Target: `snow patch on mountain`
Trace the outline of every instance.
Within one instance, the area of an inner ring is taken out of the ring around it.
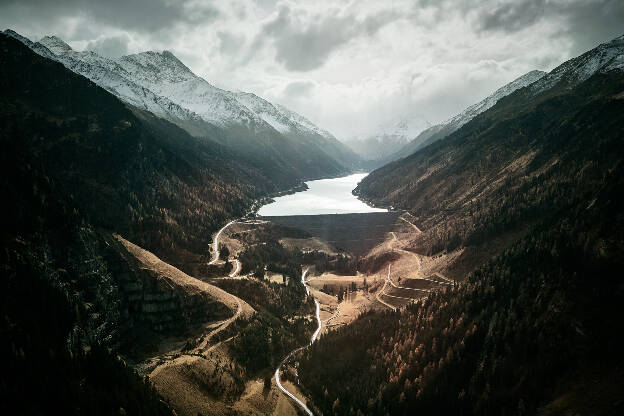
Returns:
[[[174,122],[203,121],[222,127],[242,126],[253,131],[275,130],[281,134],[294,133],[315,134],[336,141],[332,134],[318,127],[304,117],[282,106],[273,104],[251,93],[227,91],[214,86],[195,74],[169,51],[157,52],[150,51],[123,56],[115,60],[104,57],[92,51],[75,51],[66,43],[56,36],[46,36],[38,42],[33,42],[15,32],[7,30],[4,33],[19,40],[41,55],[58,61],[69,69],[86,77],[131,105],[150,112]]]
[[[567,82],[571,86],[575,85],[586,80],[593,75],[597,73],[615,70],[621,71],[624,70],[624,35],[604,43],[589,51],[575,58],[569,60],[558,66],[538,82],[531,86],[531,90],[535,94],[551,88],[561,81]]]
[[[38,42],[47,47],[50,51],[56,55],[62,55],[73,50],[69,45],[59,38],[55,36],[45,36]]]
[[[452,126],[454,131],[458,129],[470,121],[475,117],[492,107],[502,98],[521,88],[525,87],[532,84],[546,75],[544,71],[533,70],[521,76],[509,83],[498,89],[493,93],[481,101],[468,107],[458,115],[454,116],[441,124],[445,125]]]
[[[252,93],[240,92],[233,92],[232,95],[237,101],[252,111],[278,131],[282,133],[288,133],[292,131],[293,126],[289,119],[274,106],[274,105]]]
[[[30,48],[38,54],[45,57],[53,60],[55,56],[49,49],[38,43],[36,43],[12,30],[8,29],[2,32],[2,33],[15,39],[21,42]]]

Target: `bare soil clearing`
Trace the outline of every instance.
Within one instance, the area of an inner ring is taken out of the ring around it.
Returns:
[[[114,236],[122,243],[129,253],[133,255],[144,267],[155,272],[158,278],[168,282],[172,288],[180,289],[189,294],[200,292],[204,293],[224,304],[235,313],[240,309],[245,316],[251,316],[255,311],[245,302],[215,286],[194,278],[174,267],[164,262],[150,252],[126,240],[118,235]]]
[[[170,401],[179,414],[195,416],[199,413],[206,415],[220,415],[230,413],[235,410],[240,414],[271,414],[276,407],[280,393],[274,386],[266,392],[260,380],[247,382],[240,399],[235,401],[229,399],[240,389],[236,385],[235,377],[236,367],[233,366],[227,350],[227,340],[210,345],[211,339],[226,328],[238,318],[249,318],[255,313],[254,309],[244,301],[210,284],[191,277],[161,260],[151,253],[118,236],[115,236],[139,262],[141,266],[154,272],[158,279],[163,279],[174,290],[180,290],[187,294],[201,292],[225,304],[234,314],[226,320],[205,324],[199,345],[182,353],[184,345],[179,339],[164,341],[159,350],[165,354],[153,357],[142,366],[138,366],[149,373],[150,380],[162,396]]]

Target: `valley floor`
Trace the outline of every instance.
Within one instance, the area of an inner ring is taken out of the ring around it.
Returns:
[[[259,244],[256,239],[264,232],[267,221],[242,221],[231,223],[221,229],[215,239],[220,248],[227,247],[233,261],[232,271],[201,281],[165,263],[149,252],[118,236],[119,240],[141,265],[169,284],[173,290],[192,291],[203,291],[226,305],[233,314],[226,320],[205,323],[187,339],[163,339],[156,352],[135,365],[140,373],[147,376],[162,396],[182,415],[258,414],[295,415],[301,409],[277,388],[274,378],[268,384],[261,378],[246,378],[232,356],[229,345],[238,336],[236,323],[250,319],[256,312],[247,302],[207,282],[223,280],[254,281],[254,277],[240,273],[242,263],[236,258],[248,247]],[[359,272],[354,275],[340,275],[333,272],[315,273],[313,269],[306,280],[311,295],[320,305],[321,337],[329,331],[349,324],[361,314],[371,309],[396,309],[428,295],[431,291],[443,289],[456,283],[444,275],[446,268],[461,252],[434,257],[423,256],[406,249],[415,233],[422,232],[406,213],[397,217],[385,235],[385,239],[364,255],[363,260],[375,271]],[[280,240],[285,245],[302,249],[320,250],[332,254],[336,251],[331,244],[318,238],[294,238],[286,237]],[[305,398],[298,389],[297,362],[295,358],[284,364],[282,371],[282,386],[305,403]],[[285,284],[286,279],[280,274],[266,272],[266,280],[278,284]],[[214,250],[210,265],[219,270],[225,263]]]

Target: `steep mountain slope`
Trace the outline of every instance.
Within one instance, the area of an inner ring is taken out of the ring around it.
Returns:
[[[360,194],[374,201],[410,210],[423,232],[413,238],[411,251],[435,255],[454,250],[463,250],[450,274],[464,283],[394,313],[369,313],[345,329],[330,333],[313,346],[299,368],[299,377],[316,405],[323,413],[390,414],[432,413],[469,415],[532,414],[590,414],[615,415],[623,413],[624,365],[620,352],[624,344],[616,334],[624,329],[616,311],[624,300],[621,272],[624,248],[624,72],[621,66],[620,38],[584,54],[580,62],[603,62],[579,82],[577,58],[562,65],[567,68],[554,84],[537,94],[533,84],[509,95],[446,138],[369,174],[357,187]],[[335,365],[323,366],[330,359]]]
[[[112,94],[56,62],[38,55],[15,39],[0,34],[0,145],[0,189],[8,198],[2,218],[2,315],[0,348],[6,360],[0,387],[2,413],[21,409],[24,414],[115,414],[127,411],[138,414],[171,414],[156,394],[115,355],[121,350],[139,350],[162,335],[182,333],[201,322],[223,317],[224,307],[219,301],[185,296],[184,301],[171,289],[131,265],[111,233],[116,232],[167,259],[177,259],[181,252],[206,253],[211,234],[229,218],[246,213],[254,199],[278,189],[258,170],[243,164],[230,150],[209,141],[193,138],[177,127],[146,112],[132,111]],[[43,400],[31,400],[34,393]]]
[[[383,160],[386,163],[408,156],[420,149],[428,145],[449,135],[460,128],[478,115],[487,110],[497,103],[500,99],[519,89],[531,84],[545,76],[545,72],[535,70],[527,73],[500,88],[483,100],[470,106],[459,114],[440,124],[432,126],[424,130],[403,147]]]
[[[558,83],[564,83],[570,87],[578,84],[586,80],[597,73],[606,73],[614,70],[618,71],[624,69],[624,34],[583,54],[562,64],[530,86],[530,93],[537,94],[553,87]]]
[[[272,180],[278,182],[285,176],[301,180],[343,174],[359,164],[359,158],[328,133],[323,131],[301,116],[254,96],[254,101],[247,98],[250,94],[229,92],[215,87],[193,73],[170,52],[146,52],[122,57],[117,60],[108,59],[90,51],[78,52],[57,37],[48,36],[34,43],[12,31],[4,31],[8,35],[21,41],[43,56],[57,60],[76,73],[83,75],[134,107],[147,111],[172,122],[196,137],[207,137],[231,148],[247,158],[265,171]],[[277,120],[286,121],[280,128]],[[272,108],[271,114],[267,113],[266,108]]]
[[[607,73],[599,72],[585,81],[572,87],[565,79],[550,89],[535,95],[530,87],[516,91],[448,137],[417,152],[409,157],[390,164],[374,172],[362,181],[356,192],[377,202],[407,209],[421,218],[424,228],[428,230],[415,245],[429,254],[465,246],[478,246],[494,236],[521,231],[546,210],[559,210],[569,199],[565,192],[590,192],[599,182],[603,172],[616,164],[620,157],[622,131],[618,126],[621,116],[616,110],[621,101],[615,98],[620,93],[622,69],[614,69]],[[576,178],[579,171],[583,171],[583,182],[577,183]],[[467,249],[464,258],[474,257],[474,253]],[[611,147],[612,151],[604,151],[601,146]],[[602,55],[602,47],[593,51]]]
[[[170,52],[159,53],[148,52],[120,57],[119,63],[132,77],[137,83],[159,95],[168,97],[176,103],[197,113],[206,121],[221,128],[223,136],[222,143],[234,148],[240,152],[257,158],[262,156],[296,169],[301,177],[322,177],[324,172],[331,175],[343,172],[357,163],[357,156],[350,152],[330,134],[318,128],[308,120],[282,107],[276,106],[251,93],[234,93],[215,87],[193,73]],[[195,135],[201,135],[201,131],[195,131]],[[222,137],[217,134],[212,137]]]
[[[320,147],[327,156],[336,160],[345,166],[359,166],[359,157],[352,151],[338,140],[329,132],[318,127],[304,117],[278,104],[274,105],[252,93],[239,92],[237,93],[232,93],[240,103],[251,109],[260,117],[278,131],[287,137],[297,141],[312,151],[316,147]]]
[[[8,153],[27,155],[46,169],[73,198],[83,211],[95,224],[114,229],[148,249],[165,248],[175,241],[175,245],[188,249],[204,249],[210,241],[209,234],[228,218],[243,214],[255,198],[278,189],[261,172],[237,160],[237,154],[210,141],[193,138],[180,129],[147,113],[132,112],[115,97],[79,75],[69,76],[67,70],[43,58],[38,61],[13,45],[9,53],[3,54],[2,136]],[[24,213],[16,213],[18,219]]]
[[[621,162],[604,180],[591,208],[585,201],[566,212],[550,216],[503,253],[476,269],[459,288],[436,293],[398,312],[369,312],[347,327],[325,335],[300,362],[298,374],[305,391],[321,414],[342,414],[401,415],[416,414],[493,415],[558,415],[569,414],[618,415],[623,413],[624,363],[621,357],[622,341],[616,336],[624,327],[617,311],[624,300],[620,271],[624,265],[624,198],[623,166]]]

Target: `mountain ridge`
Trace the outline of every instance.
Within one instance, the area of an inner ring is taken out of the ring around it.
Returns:
[[[285,175],[293,176],[301,181],[349,173],[360,164],[359,158],[331,135],[296,113],[271,104],[258,97],[263,106],[270,106],[278,116],[289,122],[281,132],[238,100],[235,93],[217,88],[195,74],[169,51],[159,52],[150,51],[123,56],[115,60],[103,57],[92,51],[75,52],[58,37],[45,37],[39,42],[32,42],[15,32],[8,30],[4,33],[19,40],[41,55],[59,61],[71,70],[85,76],[134,107],[153,113],[177,125],[195,137],[205,137],[231,148],[251,160],[261,160],[261,165],[267,167],[272,178],[278,180]],[[59,53],[54,53],[47,46]]]
[[[405,146],[421,132],[431,127],[431,123],[419,116],[413,116],[411,117],[402,117],[397,121],[379,126],[374,134],[370,134],[362,137],[357,137],[344,141],[348,146],[364,159],[375,164],[383,163],[387,158]]]
[[[457,115],[451,117],[445,121],[430,127],[424,130],[403,147],[382,161],[388,163],[408,156],[418,150],[430,144],[447,136],[458,129],[478,115],[495,105],[500,99],[510,94],[516,90],[524,87],[542,78],[546,73],[542,71],[532,70],[499,88],[482,100],[469,106]]]
[[[604,73],[603,66],[596,66],[594,74],[582,82],[571,85],[565,78],[573,78],[577,67],[573,64],[581,58],[584,62],[594,54],[603,55],[602,45],[557,67],[544,77],[555,75],[562,81],[534,95],[535,83],[517,89],[446,137],[403,158],[375,170],[360,183],[354,192],[377,203],[410,210],[413,214],[427,219],[426,228],[433,228],[455,217],[458,222],[449,233],[434,232],[435,236],[430,235],[425,252],[434,253],[441,249],[452,250],[471,241],[477,241],[496,228],[495,222],[511,224],[514,216],[518,217],[518,226],[526,220],[531,204],[528,200],[514,206],[510,201],[516,199],[509,192],[517,187],[525,189],[524,181],[534,181],[537,174],[529,173],[529,169],[538,171],[543,178],[554,171],[561,158],[573,151],[560,144],[566,140],[575,140],[574,159],[588,158],[578,148],[583,139],[577,132],[585,126],[565,127],[585,111],[601,99],[615,107],[618,101],[613,101],[609,95],[617,86],[624,67],[616,67]],[[479,207],[484,212],[493,210],[494,206],[515,213],[506,216],[498,215],[488,223],[471,215]],[[613,144],[618,143],[612,136],[618,134],[604,129],[614,121],[606,120],[594,127],[610,137]],[[487,197],[501,192],[495,205],[484,207]],[[611,88],[600,79],[603,75],[611,78]],[[557,199],[555,189],[548,189],[549,198]],[[554,144],[539,141],[539,136],[547,136]],[[563,175],[556,178],[563,183],[570,179]],[[597,91],[594,95],[587,91],[592,85]],[[540,203],[545,204],[547,199],[544,194]],[[561,68],[567,68],[567,73],[561,74]],[[509,183],[509,188],[505,189],[502,184]],[[438,201],[434,209],[432,203]]]
[[[369,311],[350,325],[327,334],[308,351],[298,367],[302,387],[320,414],[377,414],[542,415],[585,414],[618,415],[623,412],[624,377],[620,333],[624,324],[616,312],[624,300],[621,272],[624,259],[624,71],[619,64],[622,54],[601,61],[602,48],[562,66],[567,70],[545,89],[533,94],[533,84],[514,91],[446,137],[372,172],[357,186],[356,193],[380,205],[407,211],[420,230],[402,247],[427,262],[428,258],[447,258],[439,271],[459,283],[394,311]],[[591,64],[594,73],[579,82],[579,69],[578,62]]]

